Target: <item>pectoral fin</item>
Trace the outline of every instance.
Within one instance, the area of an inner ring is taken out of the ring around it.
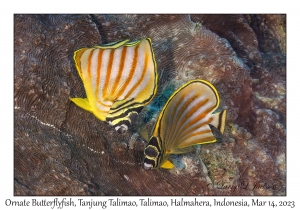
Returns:
[[[87,98],[71,98],[69,99],[75,103],[75,104],[83,109],[92,113],[93,111],[92,112],[92,107],[91,107]]]
[[[170,169],[174,168],[174,166],[169,160],[165,160],[161,165],[160,168],[166,169]]]
[[[150,137],[151,133],[151,130],[149,130],[148,126],[144,124],[143,125],[139,124],[136,125],[137,132],[145,141],[149,142],[151,135]]]

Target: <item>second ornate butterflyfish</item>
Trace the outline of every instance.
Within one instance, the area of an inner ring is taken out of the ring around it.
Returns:
[[[209,125],[216,127],[223,134],[225,126],[226,110],[216,113],[213,112],[219,107],[220,101],[219,95],[215,87],[209,82],[202,80],[192,80],[181,87],[173,93],[163,108],[153,129],[152,134],[144,152],[145,153],[144,166],[145,169],[153,169],[158,168],[171,169],[175,166],[168,160],[169,154],[181,154],[190,151],[192,145],[212,143],[217,142],[211,130]]]
[[[146,105],[150,102],[156,93],[157,87],[157,67],[150,37],[133,42],[126,40],[105,45],[99,46],[95,46],[91,48],[83,48],[75,51],[74,56],[75,65],[79,75],[83,82],[86,93],[86,98],[70,98],[76,105],[94,114],[99,119],[107,122],[115,128],[120,134],[127,130],[129,125],[131,125],[133,120],[141,110]]]

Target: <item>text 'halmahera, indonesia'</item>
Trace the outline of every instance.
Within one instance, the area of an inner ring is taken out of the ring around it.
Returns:
[[[246,199],[240,199],[235,201],[225,198],[216,199],[210,200],[204,200],[200,198],[173,198],[162,200],[161,199],[157,200],[149,198],[139,198],[130,200],[117,198],[99,199],[80,198],[76,199],[72,198],[60,198],[38,199],[32,199],[17,200],[7,199],[5,201],[5,206],[24,206],[45,207],[50,207],[53,209],[62,209],[65,207],[88,207],[88,209],[94,208],[92,207],[105,209],[110,206],[128,206],[132,207],[159,206],[201,206],[207,207],[218,206],[247,206],[245,207],[254,206],[277,206],[276,202],[269,202],[258,199],[252,199],[249,201]],[[282,206],[286,205],[295,206],[293,202],[287,203],[282,202],[277,205]]]

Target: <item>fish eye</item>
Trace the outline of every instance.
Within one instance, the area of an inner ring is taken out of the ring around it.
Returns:
[[[145,150],[145,152],[146,156],[154,158],[158,156],[158,153],[156,149],[150,146],[148,146]]]

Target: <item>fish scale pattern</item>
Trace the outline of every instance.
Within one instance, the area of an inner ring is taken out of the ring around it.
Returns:
[[[286,195],[286,167],[285,163],[286,139],[285,128],[286,108],[285,27],[285,15],[183,15],[45,15],[29,15],[15,14],[14,19],[14,195],[254,195]],[[136,41],[147,37],[151,38],[156,59],[158,74],[158,88],[156,96],[141,112],[137,121],[125,134],[119,134],[105,122],[100,121],[90,113],[75,106],[68,98],[75,97],[85,97],[85,91],[73,60],[73,52],[81,48],[105,44],[126,39]],[[145,171],[142,167],[146,142],[140,136],[130,143],[131,137],[144,126],[151,130],[163,106],[173,92],[188,81],[194,79],[202,79],[211,82],[218,90],[221,100],[220,109],[227,109],[227,121],[221,143],[205,145],[184,155],[174,155],[169,159],[175,163],[180,162],[184,167],[175,164],[175,168],[169,171],[163,170]],[[251,188],[256,183],[275,185],[279,188]],[[235,190],[223,186],[224,181],[228,186],[237,186]],[[244,188],[246,182],[249,188]]]

